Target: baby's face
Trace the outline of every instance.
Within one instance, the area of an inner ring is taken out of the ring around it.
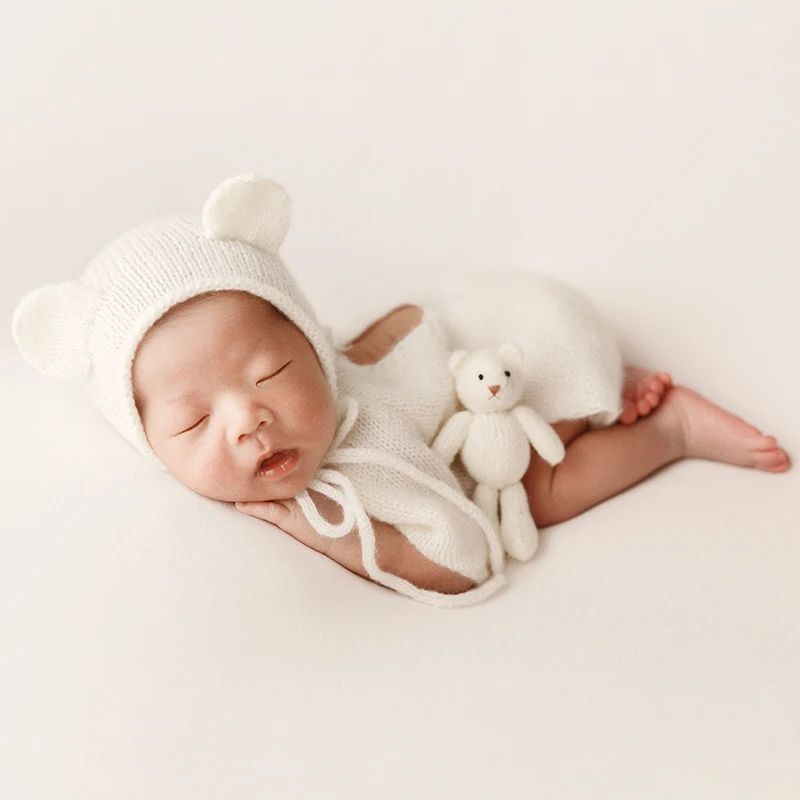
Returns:
[[[336,427],[336,413],[332,394],[314,350],[301,331],[266,302],[247,293],[230,291],[215,295],[199,297],[171,310],[165,319],[150,330],[138,349],[133,366],[133,385],[145,433],[156,455],[181,482],[203,496],[228,502],[289,499],[307,487],[332,441]]]

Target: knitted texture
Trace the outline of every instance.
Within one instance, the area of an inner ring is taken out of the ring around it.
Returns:
[[[611,421],[619,412],[617,354],[608,338],[596,335],[603,323],[580,302],[545,291],[539,298],[530,296],[531,286],[505,286],[505,300],[513,298],[514,312],[494,306],[486,288],[453,295],[439,325],[434,309],[426,310],[422,324],[379,364],[361,367],[350,362],[333,346],[331,332],[322,326],[277,254],[289,223],[289,199],[278,185],[250,175],[224,181],[209,197],[201,218],[178,215],[144,225],[117,238],[90,263],[80,280],[42,287],[24,298],[14,313],[13,333],[22,354],[40,371],[61,377],[83,376],[99,410],[153,465],[164,468],[148,444],[133,398],[131,370],[136,349],[149,328],[174,305],[210,290],[245,290],[272,303],[302,331],[317,353],[337,405],[339,420],[335,438],[311,486],[342,505],[343,520],[334,526],[319,515],[306,489],[297,498],[310,523],[323,536],[342,536],[357,528],[366,570],[374,580],[421,601],[441,606],[465,605],[483,600],[503,585],[504,547],[490,518],[464,495],[465,476],[452,471],[428,446],[444,420],[456,410],[453,382],[447,368],[450,350],[493,345],[492,337],[521,339],[507,330],[515,327],[539,359],[527,355],[530,396],[522,398],[550,420],[593,415],[599,421]],[[370,516],[393,525],[426,557],[477,582],[476,589],[456,596],[425,591],[378,568],[375,557],[375,537]],[[534,335],[528,325],[529,312],[540,315]]]
[[[506,552],[521,561],[532,557],[538,544],[538,533],[522,481],[530,463],[532,446],[551,466],[559,463],[566,455],[563,442],[552,427],[527,406],[518,405],[524,386],[524,374],[521,350],[509,342],[496,351],[484,349],[470,353],[456,350],[448,364],[454,376],[457,397],[465,409],[449,419],[431,446],[449,465],[458,452],[465,468],[478,484],[473,495],[474,502],[498,525]]]
[[[462,462],[475,480],[498,490],[521,480],[529,465],[531,444],[549,464],[557,464],[564,458],[564,446],[557,433],[529,407],[518,405],[524,386],[524,372],[519,348],[507,343],[497,351],[482,349],[470,354],[465,351],[456,351],[448,363],[454,375],[457,397],[466,410],[458,413],[447,422],[432,446],[449,463],[458,451],[461,455]]]
[[[611,424],[621,411],[622,361],[609,326],[585,298],[559,282],[534,275],[501,272],[493,282],[490,276],[462,277],[444,290],[421,292],[415,299],[423,309],[422,322],[376,365],[356,365],[342,359],[339,364],[341,391],[367,405],[342,445],[358,448],[369,446],[394,455],[452,487],[457,484],[464,496],[474,497],[478,484],[457,456],[450,469],[442,469],[452,458],[429,450],[438,432],[444,434],[439,450],[456,452],[463,440],[457,426],[442,427],[447,420],[463,419],[467,428],[472,412],[461,411],[450,366],[454,351],[478,341],[497,347],[513,338],[519,346],[524,390],[519,403],[534,408],[538,428],[530,432],[552,461],[560,460],[559,448],[549,444],[538,402],[548,411],[549,421],[594,416],[596,424]],[[479,582],[487,576],[487,551],[494,543],[483,526],[421,481],[410,481],[369,464],[338,465],[338,470],[353,480],[370,515],[395,525],[426,558]],[[503,545],[515,558],[528,559],[535,549],[535,527],[527,542],[520,532],[530,518],[526,496],[517,491],[500,498],[503,514],[511,526]],[[547,307],[551,312],[546,324],[528,312]],[[483,517],[497,530],[496,516],[482,506]],[[561,364],[566,380],[554,364],[560,353],[568,360]],[[463,601],[474,602],[484,596],[467,594]],[[470,324],[468,310],[475,310]]]
[[[554,278],[530,272],[494,270],[485,273],[445,274],[440,277],[435,290],[424,295],[424,301],[439,313],[452,350],[474,351],[483,348],[497,348],[512,340],[521,348],[526,383],[519,404],[531,407],[549,423],[569,419],[590,418],[595,425],[611,425],[621,413],[621,391],[623,380],[623,363],[614,332],[606,320],[582,293]]]
[[[504,583],[503,547],[496,529],[482,511],[465,497],[454,476],[441,459],[431,451],[413,420],[399,410],[369,398],[369,377],[350,369],[352,365],[343,363],[342,385],[347,387],[342,403],[344,411],[337,436],[316,477],[297,499],[306,517],[321,536],[344,536],[356,525],[360,537],[363,562],[368,574],[376,581],[418,600],[439,606],[452,607],[471,604],[485,599]],[[369,516],[396,527],[418,551],[435,563],[472,579],[479,585],[469,592],[453,595],[424,590],[379,568],[376,562],[374,531]],[[317,512],[308,490],[317,490],[341,505],[345,517],[339,525],[328,524]]]
[[[524,388],[518,404],[532,408],[545,422],[589,418],[596,427],[614,424],[622,410],[623,362],[612,327],[589,300],[577,290],[556,279],[534,273],[500,269],[475,273],[443,273],[436,278],[433,285],[410,292],[402,300],[420,305],[424,310],[423,324],[409,334],[384,360],[368,369],[376,385],[370,391],[418,421],[429,444],[446,420],[463,407],[457,398],[449,364],[452,352],[499,348],[511,340],[518,346],[522,362]],[[472,497],[477,483],[464,467],[458,455],[450,466],[466,496]],[[345,341],[346,337],[336,331],[336,341]]]
[[[83,375],[93,401],[109,422],[155,466],[165,469],[147,441],[134,401],[131,372],[137,347],[150,327],[174,305],[211,290],[243,290],[268,300],[298,326],[315,349],[335,397],[337,391],[336,370],[330,332],[320,326],[311,307],[276,253],[288,227],[289,198],[278,184],[249,175],[226,180],[209,196],[202,218],[178,215],[142,225],[115,239],[90,262],[80,280],[42,287],[22,299],[14,314],[13,333],[21,352],[34,367],[59,378]]]
[[[311,307],[277,255],[289,224],[289,199],[278,184],[248,175],[229,179],[214,190],[205,205],[202,218],[178,215],[139,226],[114,240],[89,265],[80,280],[42,287],[22,299],[14,314],[13,336],[26,359],[39,370],[57,377],[83,376],[92,399],[111,424],[155,466],[165,469],[147,441],[134,401],[131,372],[136,349],[150,327],[174,305],[211,290],[244,290],[271,302],[300,329],[317,353],[339,411],[337,433],[312,486],[342,505],[343,523],[334,527],[317,513],[307,489],[297,497],[310,522],[321,535],[342,536],[357,527],[365,568],[374,580],[424,602],[445,606],[467,605],[486,598],[503,584],[503,547],[489,520],[463,495],[452,473],[427,447],[425,435],[432,436],[440,421],[440,406],[447,406],[452,393],[448,377],[431,396],[437,407],[413,420],[385,402],[395,388],[370,382],[350,371],[351,363],[334,348],[330,331],[320,326]],[[370,515],[390,524],[397,521],[413,544],[432,559],[480,583],[473,591],[454,596],[423,590],[378,568],[375,556],[375,537]],[[427,380],[423,374],[417,388]]]

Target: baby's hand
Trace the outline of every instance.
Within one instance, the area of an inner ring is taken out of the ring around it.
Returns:
[[[320,550],[319,543],[320,537],[308,522],[295,498],[277,501],[263,501],[237,502],[235,505],[238,510],[245,514],[261,519],[274,525],[300,541],[316,550]]]
[[[356,528],[343,537],[331,538],[318,535],[307,521],[296,499],[275,501],[259,501],[236,503],[236,508],[243,513],[271,523],[312,549],[322,553],[351,571],[365,578],[372,580],[363,565],[360,541]],[[378,565],[382,569],[410,581],[421,588],[448,593],[459,593],[473,588],[474,582],[427,559],[393,526],[370,517],[375,534]],[[329,498],[310,489],[309,493],[321,515],[330,523],[339,524],[343,517],[341,508]]]
[[[285,499],[278,501],[259,501],[241,502],[234,504],[240,512],[271,523],[308,547],[329,557],[357,574],[368,577],[362,563],[359,537],[355,529],[343,537],[333,538],[322,536],[316,532],[309,523],[295,499]],[[327,497],[312,490],[309,493],[319,512],[327,521],[337,524],[343,519],[341,508]]]

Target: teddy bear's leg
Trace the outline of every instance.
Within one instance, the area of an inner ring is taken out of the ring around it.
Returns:
[[[473,501],[489,518],[497,530],[499,530],[498,503],[498,490],[482,484],[478,484],[473,495]]]
[[[538,533],[536,525],[531,515],[528,497],[521,481],[504,488],[500,492],[500,528],[501,536],[506,552],[512,557],[521,561],[529,560],[534,554],[538,545]]]

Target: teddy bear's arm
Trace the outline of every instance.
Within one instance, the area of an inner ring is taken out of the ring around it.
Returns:
[[[511,412],[516,417],[533,447],[545,461],[552,465],[558,464],[563,460],[565,453],[564,444],[554,429],[529,407],[525,406],[516,406]]]
[[[430,447],[449,465],[461,449],[466,439],[473,417],[473,413],[467,410],[456,413],[447,421]]]

